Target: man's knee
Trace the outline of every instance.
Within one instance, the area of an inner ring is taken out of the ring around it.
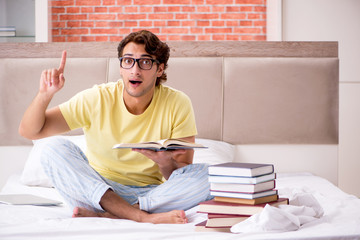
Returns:
[[[187,178],[194,178],[198,179],[203,178],[208,178],[208,164],[200,163],[202,164],[190,164],[181,168],[174,170],[169,179],[181,176],[185,176],[185,174]]]
[[[190,164],[182,168],[183,169],[183,173],[194,173],[203,175],[207,175],[208,173],[208,164],[202,163],[198,163],[196,164]]]
[[[48,164],[52,161],[56,160],[60,157],[68,154],[70,148],[72,148],[73,143],[70,141],[66,139],[59,136],[53,136],[55,137],[44,138],[46,139],[37,140],[34,144],[34,149],[35,151],[39,151],[40,155],[40,160],[43,166]]]

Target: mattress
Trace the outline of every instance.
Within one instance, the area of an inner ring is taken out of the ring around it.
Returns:
[[[220,239],[360,239],[360,200],[354,196],[345,193],[325,179],[306,173],[279,173],[277,177],[277,187],[280,197],[291,197],[292,194],[300,192],[309,193],[317,199],[324,211],[324,215],[320,218],[307,224],[302,225],[299,230],[282,232],[242,233],[199,232],[195,231],[195,225],[207,219],[206,214],[197,212],[198,206],[185,211],[190,223],[184,224],[162,224],[140,223],[129,220],[125,220],[101,218],[71,218],[72,210],[65,205],[44,207],[40,206],[19,206],[0,204],[0,239],[105,239],[197,239],[201,240]],[[54,188],[44,187],[30,187],[20,183],[20,175],[11,175],[0,194],[28,193],[56,200],[63,200]]]

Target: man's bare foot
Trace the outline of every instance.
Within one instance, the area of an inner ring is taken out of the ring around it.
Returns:
[[[188,221],[186,217],[185,212],[182,210],[173,210],[173,211],[162,213],[155,213],[151,214],[144,212],[143,213],[143,218],[139,221],[142,222],[146,222],[158,224],[158,223],[181,224],[187,223]],[[76,218],[79,217],[102,217],[115,219],[119,219],[120,218],[107,212],[99,212],[99,213],[89,210],[85,208],[75,207],[73,211],[73,213],[72,217]]]
[[[76,207],[73,209],[73,213],[72,217],[74,218],[81,217],[102,217],[109,218],[118,219],[118,217],[107,212],[98,212],[98,213],[87,209],[85,208]]]
[[[188,222],[188,219],[187,219],[184,211],[182,210],[173,210],[169,212],[159,213],[148,214],[143,221],[145,222],[156,223],[154,224],[161,223],[184,224]]]

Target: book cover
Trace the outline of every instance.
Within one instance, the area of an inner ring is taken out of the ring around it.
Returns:
[[[288,204],[288,199],[286,198],[279,198],[278,200],[273,202],[254,205],[249,205],[245,204],[235,203],[220,202],[213,200],[206,201],[199,204],[199,207],[198,212],[205,213],[213,213],[224,214],[249,215],[253,215],[262,211],[264,207],[268,204],[272,206],[278,206],[282,204]]]
[[[275,180],[271,180],[271,181],[264,182],[256,184],[247,184],[227,183],[210,183],[210,190],[217,191],[236,192],[249,193],[253,193],[262,192],[267,190],[271,190],[275,188]]]
[[[250,217],[251,215],[234,214],[229,214],[213,213],[207,213],[207,215],[208,219],[217,218],[226,218],[233,217],[231,218],[236,217],[238,218],[243,217]]]
[[[15,37],[16,36],[16,32],[14,31],[0,31],[0,37]]]
[[[0,26],[0,31],[14,31],[15,33],[16,30],[15,26]]]
[[[0,26],[0,36],[5,37],[9,36],[11,37],[16,36],[16,28],[13,26]]]
[[[238,223],[245,220],[251,216],[247,215],[239,215],[219,214],[208,214],[208,219],[206,223],[206,227],[227,227],[229,228]]]
[[[129,148],[140,149],[147,149],[155,151],[164,151],[168,150],[185,149],[204,148],[208,148],[201,144],[189,142],[181,140],[175,139],[166,139],[168,140],[163,140],[155,142],[130,143],[123,143],[117,144],[113,146],[113,149]]]
[[[62,204],[62,202],[55,200],[50,199],[30,194],[3,194],[5,195],[0,195],[0,203],[3,203],[13,205],[27,205],[46,206],[53,206]]]
[[[195,225],[195,231],[198,232],[225,232],[230,233],[230,227],[206,227],[207,220],[204,221],[199,223]]]
[[[274,172],[274,166],[271,164],[264,164],[250,163],[228,162],[229,163],[225,163],[213,165],[209,166],[209,175],[221,175],[232,176],[253,177],[272,173]]]
[[[278,194],[276,194],[268,196],[252,199],[234,198],[217,196],[215,197],[214,198],[215,201],[223,202],[238,203],[250,205],[254,205],[264,203],[272,202],[278,200]]]
[[[276,179],[276,173],[272,173],[270,174],[262,175],[254,177],[249,177],[231,176],[211,175],[209,175],[209,182],[220,183],[230,183],[249,184],[255,184],[272,180]]]
[[[275,189],[272,190],[264,191],[263,192],[251,193],[235,192],[217,191],[210,190],[210,194],[213,196],[217,196],[228,197],[236,198],[253,199],[277,194],[277,190]]]

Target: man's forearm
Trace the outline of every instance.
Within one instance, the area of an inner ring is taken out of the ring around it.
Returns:
[[[51,97],[49,97],[44,94],[38,93],[30,105],[25,112],[21,121],[19,128],[19,134],[26,138],[30,139],[34,139],[38,138],[37,136],[41,131],[44,126],[46,117],[45,118],[45,113],[48,106],[51,100]]]
[[[161,164],[163,165],[158,164],[161,172],[165,178],[166,179],[168,179],[174,170],[181,168],[188,165],[192,163],[194,151],[192,150],[186,150],[184,154],[181,154],[175,155],[172,157],[171,157],[170,161],[166,162],[166,164]]]
[[[55,69],[56,68],[45,70],[41,73],[39,91],[35,98],[25,112],[19,127],[19,134],[27,138],[32,139],[42,138],[65,131],[69,129],[59,109],[55,108],[47,110],[47,108],[54,95],[64,86],[65,79],[63,75],[66,61],[66,51],[63,51],[59,68]]]
[[[169,178],[173,171],[179,168],[178,165],[174,159],[171,159],[171,160],[168,164],[164,165],[160,165],[158,164],[160,171],[166,180]]]

